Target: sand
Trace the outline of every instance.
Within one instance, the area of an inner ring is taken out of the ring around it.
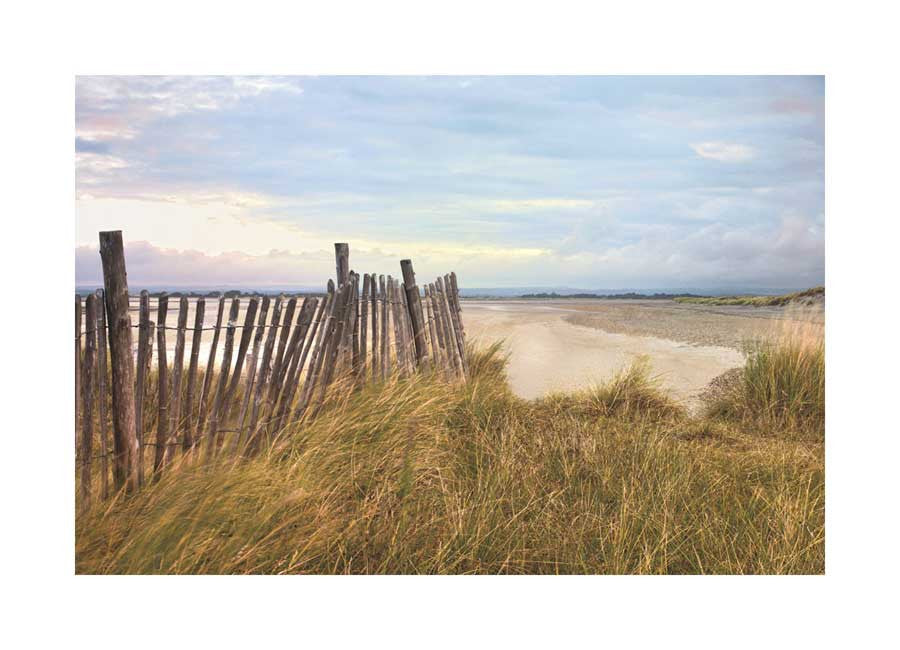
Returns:
[[[567,299],[553,301],[463,300],[462,305],[464,322],[468,338],[486,343],[502,339],[509,358],[508,374],[513,391],[523,398],[534,398],[554,390],[576,390],[606,379],[641,356],[647,356],[652,371],[671,394],[693,410],[701,405],[701,396],[711,380],[730,369],[744,365],[740,346],[746,340],[760,337],[796,317],[791,310],[784,308],[716,307],[684,305],[668,301]],[[204,331],[200,348],[200,366],[205,365],[213,332]],[[205,327],[213,326],[218,301],[207,301]],[[174,328],[178,318],[178,301],[170,298],[168,325]],[[169,359],[173,358],[176,333],[169,329],[166,339]],[[188,327],[193,326],[195,299],[189,301]],[[802,316],[807,320],[825,319],[822,311]],[[247,300],[243,297],[238,322],[243,324]],[[220,363],[224,342],[224,331],[217,350],[217,359]],[[133,323],[138,323],[137,300],[135,296],[132,317]],[[156,299],[151,299],[152,320],[156,319]],[[185,363],[191,347],[188,333]],[[132,340],[137,347],[137,330]]]
[[[509,357],[508,374],[512,389],[520,397],[533,398],[555,390],[573,390],[601,382],[642,356],[647,356],[652,372],[670,394],[693,410],[701,406],[701,396],[711,381],[726,371],[743,365],[742,342],[768,333],[791,315],[784,309],[764,309],[749,307],[712,308],[689,306],[666,301],[594,300],[552,301],[462,301],[462,307],[467,337],[485,343],[502,340]]]

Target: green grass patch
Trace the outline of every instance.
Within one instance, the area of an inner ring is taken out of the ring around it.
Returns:
[[[767,306],[782,306],[794,303],[801,304],[810,304],[824,298],[825,288],[820,286],[802,291],[776,296],[753,296],[749,295],[708,297],[677,297],[673,299],[677,302],[691,304],[716,305],[738,305],[762,307]]]

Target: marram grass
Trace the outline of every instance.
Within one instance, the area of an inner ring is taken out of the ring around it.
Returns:
[[[331,398],[313,422],[291,424],[263,453],[249,460],[177,464],[169,473],[137,494],[95,505],[76,520],[76,570],[80,573],[319,573],[483,573],[587,573],[591,574],[738,573],[824,573],[824,465],[822,435],[779,435],[769,427],[762,436],[755,421],[736,414],[691,418],[666,397],[639,366],[592,390],[527,402],[511,394],[504,375],[505,362],[496,346],[470,353],[471,380],[463,387],[434,376],[371,385],[347,398]],[[814,408],[802,422],[785,422],[785,427],[823,427]]]

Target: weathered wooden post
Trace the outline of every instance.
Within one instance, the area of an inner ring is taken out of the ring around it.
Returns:
[[[213,402],[210,397],[211,393],[217,347],[220,336],[223,319],[225,300],[224,294],[219,296],[216,321],[207,364],[204,370],[204,379],[198,407],[198,415],[194,446],[198,445],[203,437],[206,426],[206,422]]]
[[[270,328],[265,343],[261,360],[259,366],[259,376],[253,401],[248,432],[248,444],[251,451],[258,449],[258,433],[257,426],[259,422],[259,418],[267,390],[272,366],[272,356],[275,349],[275,344],[277,333],[277,325],[280,321],[281,315],[281,298],[279,297],[274,304]]]
[[[340,288],[349,281],[349,244],[345,243],[335,243],[336,273],[337,287]]]
[[[183,446],[183,452],[189,452],[193,447],[195,443],[193,434],[195,422],[194,410],[196,377],[199,363],[199,350],[201,343],[205,310],[205,299],[202,297],[197,300],[195,307],[195,316],[188,373],[188,378],[186,400],[186,421],[184,429]]]
[[[231,382],[225,397],[225,418],[233,411],[235,406],[233,399],[241,379],[242,370],[245,356],[251,340],[253,333],[255,319],[259,303],[259,298],[254,296],[250,300],[246,313],[237,355],[234,368],[233,367]],[[281,295],[276,299],[275,308],[280,314]]]
[[[93,417],[94,387],[93,382],[96,347],[97,298],[96,294],[91,294],[86,298],[84,335],[85,339],[84,356],[82,368],[82,396],[83,400],[82,415],[82,442],[81,505],[84,510],[90,508],[91,498],[91,475],[93,448]]]
[[[235,332],[240,306],[240,299],[236,297],[232,299],[227,324],[222,363],[220,371],[219,380],[215,398],[213,403],[208,435],[207,459],[211,460],[215,455],[223,440],[224,432],[219,432],[220,419],[222,415],[223,403],[228,384],[228,380],[232,357]]]
[[[416,284],[416,279],[411,260],[405,259],[400,262],[406,294],[407,305],[412,325],[416,359],[417,365],[422,365],[428,357],[425,334],[425,325],[423,321],[419,290]]]
[[[237,454],[243,435],[243,428],[256,380],[260,348],[265,331],[270,302],[269,296],[263,296],[259,311],[259,316],[253,341],[252,351],[248,357],[248,376],[245,383],[244,397],[233,438],[232,451]]]
[[[437,369],[440,365],[440,355],[434,317],[432,313],[431,298],[427,284],[424,289],[425,295],[424,302],[432,354],[432,368]]]
[[[78,429],[80,425],[81,399],[81,349],[82,327],[82,299],[80,295],[75,295],[75,302],[75,387],[75,441],[77,446],[78,436]]]
[[[157,340],[158,380],[158,406],[157,431],[153,470],[156,477],[161,472],[167,460],[166,451],[169,434],[169,412],[168,408],[169,400],[168,365],[167,360],[166,325],[168,306],[168,295],[164,292],[158,297],[158,308],[156,328]]]
[[[381,379],[385,380],[389,377],[390,371],[390,349],[388,345],[388,329],[389,307],[388,305],[389,297],[386,290],[385,279],[383,275],[379,275],[379,288],[381,299],[381,326],[379,347],[380,351]]]
[[[188,311],[189,307],[187,297],[181,296],[179,302],[179,314],[177,322],[176,344],[174,354],[172,373],[170,408],[170,431],[169,444],[166,450],[167,461],[174,456],[177,444],[177,438],[182,420],[182,390],[183,368],[186,334]]]
[[[138,459],[138,482],[140,486],[144,481],[143,459],[144,441],[143,412],[143,403],[147,391],[146,386],[150,361],[152,344],[149,299],[149,292],[143,289],[140,293],[138,339],[138,353],[135,390],[135,426],[136,438],[139,446]]]
[[[361,300],[360,304],[359,335],[359,366],[357,370],[360,380],[365,378],[367,363],[367,348],[368,310],[370,283],[371,279],[368,273],[363,273],[363,283]]]
[[[99,232],[100,250],[104,280],[112,371],[112,400],[115,460],[117,488],[124,482],[130,491],[137,488],[138,443],[135,432],[134,389],[134,365],[127,279],[121,231]]]
[[[103,291],[99,289],[96,292],[98,302],[96,328],[97,327],[98,370],[97,375],[98,408],[101,464],[101,476],[100,495],[102,500],[108,499],[109,489],[108,447],[107,406],[107,342],[105,309]]]
[[[377,285],[376,276],[373,272],[370,277],[371,295],[371,303],[372,321],[371,325],[372,335],[372,379],[375,380],[380,374],[380,362],[379,351],[380,331],[378,325],[378,290]]]

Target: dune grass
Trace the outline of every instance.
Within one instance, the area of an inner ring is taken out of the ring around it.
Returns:
[[[782,306],[794,303],[809,304],[824,298],[825,290],[824,285],[793,293],[774,296],[754,296],[748,295],[734,296],[701,297],[693,296],[677,297],[673,299],[679,303],[712,305],[739,305],[760,307],[765,306]]]
[[[814,437],[824,436],[825,403],[825,345],[822,330],[815,323],[795,323],[769,340],[749,342],[745,345],[746,363],[741,373],[740,380],[709,406],[709,416],[718,419],[748,423],[760,431],[769,430],[781,435],[796,433]]]
[[[586,573],[595,574],[714,573],[822,573],[824,569],[824,484],[823,421],[810,381],[819,357],[799,359],[780,349],[760,351],[749,365],[732,405],[693,419],[663,393],[640,363],[595,389],[531,401],[519,399],[509,391],[499,346],[469,352],[471,376],[466,385],[449,384],[435,374],[371,385],[359,392],[334,391],[315,420],[290,424],[262,454],[242,461],[178,462],[162,479],[130,497],[119,496],[78,515],[76,522],[76,568],[79,573],[489,573]],[[771,415],[763,432],[758,418],[747,415],[755,399]],[[802,406],[803,418],[778,418]]]

